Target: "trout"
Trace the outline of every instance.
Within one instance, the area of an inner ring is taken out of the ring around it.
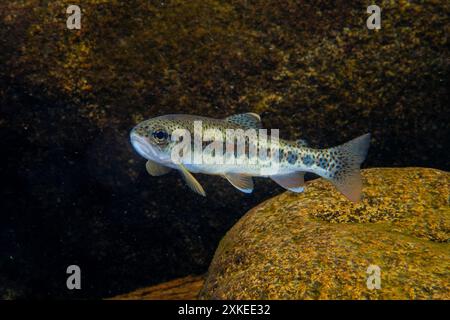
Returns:
[[[160,116],[143,121],[134,127],[130,133],[131,144],[138,153],[147,160],[146,169],[151,176],[161,176],[173,169],[178,170],[190,188],[198,194],[205,196],[205,191],[192,173],[198,173],[221,176],[228,180],[233,186],[243,192],[249,193],[253,191],[254,185],[252,177],[268,177],[284,188],[293,192],[302,192],[304,188],[304,172],[311,172],[331,182],[350,201],[357,202],[361,199],[362,185],[360,166],[366,157],[370,142],[370,134],[365,134],[339,146],[324,149],[312,148],[303,140],[284,140],[272,135],[268,140],[267,130],[262,128],[260,117],[254,113],[244,113],[230,116],[223,119],[217,119],[199,116],[178,114]],[[252,149],[257,156],[256,160],[250,157]]]

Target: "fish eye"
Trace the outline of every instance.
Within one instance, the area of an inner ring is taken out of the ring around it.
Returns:
[[[168,134],[165,130],[161,129],[156,129],[158,130],[154,130],[152,134],[153,138],[158,142],[163,142],[168,139]]]

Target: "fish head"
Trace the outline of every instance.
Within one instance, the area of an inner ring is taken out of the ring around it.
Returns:
[[[173,147],[178,141],[176,140],[172,141],[172,134],[176,130],[181,129],[192,130],[192,125],[191,121],[186,121],[182,115],[166,115],[146,120],[138,124],[131,130],[130,135],[131,144],[140,155],[148,160],[152,160],[161,163],[171,163],[171,151]]]
[[[153,119],[146,120],[136,125],[130,132],[130,140],[133,147],[137,152],[140,155],[148,160],[151,160],[159,162],[164,162],[168,160],[167,158],[169,154],[170,156],[171,135],[170,129],[165,122],[158,118],[151,118]]]

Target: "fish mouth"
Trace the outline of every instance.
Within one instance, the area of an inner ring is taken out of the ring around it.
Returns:
[[[156,156],[156,155],[153,149],[145,138],[139,135],[134,132],[131,132],[130,136],[130,140],[133,147],[138,153],[140,155],[145,158],[149,160]]]

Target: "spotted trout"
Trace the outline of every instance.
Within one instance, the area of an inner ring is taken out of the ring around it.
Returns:
[[[147,159],[146,170],[151,176],[161,176],[173,169],[178,170],[190,188],[198,194],[206,196],[204,189],[191,173],[199,173],[222,176],[241,192],[252,193],[254,186],[252,177],[268,177],[284,188],[294,192],[304,192],[304,172],[310,172],[318,175],[333,183],[338,190],[351,201],[356,202],[360,200],[362,187],[360,165],[365,160],[370,142],[370,134],[365,134],[339,146],[323,149],[312,148],[303,139],[298,141],[278,139],[278,135],[267,136],[267,129],[262,129],[260,117],[254,113],[231,115],[223,119],[217,119],[191,115],[178,114],[159,116],[139,123],[130,132],[131,143],[138,154]],[[250,157],[251,153],[258,156],[254,159]]]

